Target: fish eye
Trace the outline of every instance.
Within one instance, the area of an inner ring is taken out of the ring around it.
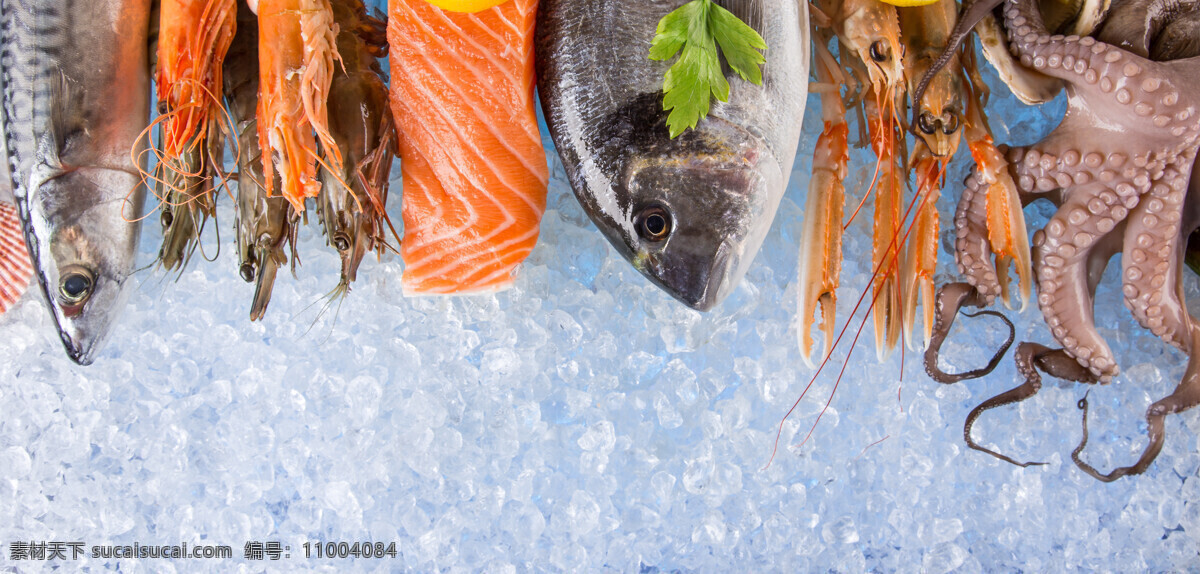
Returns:
[[[157,113],[160,115],[166,115],[169,111],[169,106],[168,102],[164,100],[157,101]]]
[[[89,270],[79,267],[74,267],[67,270],[62,276],[59,287],[60,294],[64,303],[75,305],[84,302],[90,295],[94,285],[93,275]]]
[[[935,134],[937,130],[934,118],[930,112],[922,112],[918,118],[918,127],[923,133],[931,135]]]
[[[882,63],[888,60],[890,56],[890,50],[886,42],[882,40],[878,40],[869,45],[869,55],[871,59],[878,63]]]
[[[168,228],[172,225],[173,221],[173,215],[169,209],[164,209],[161,214],[160,219],[161,224],[164,229]]]
[[[255,277],[255,268],[251,263],[247,262],[242,265],[239,270],[240,275],[245,282],[249,283],[254,281]]]
[[[348,250],[350,246],[350,242],[347,236],[341,233],[337,233],[334,238],[333,241],[335,248],[339,251],[344,251]]]
[[[639,213],[636,224],[638,234],[643,239],[648,241],[657,242],[667,239],[672,231],[672,219],[670,213],[663,207],[659,205],[653,205],[644,209]]]
[[[951,135],[959,128],[959,119],[957,115],[953,114],[948,114],[948,117],[943,120],[943,128],[942,130],[945,135]]]

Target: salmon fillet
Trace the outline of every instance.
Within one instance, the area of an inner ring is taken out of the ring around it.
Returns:
[[[390,0],[388,32],[391,67],[391,103],[396,121],[402,166],[404,235],[401,250],[405,266],[402,285],[406,295],[492,292],[510,287],[516,269],[534,248],[546,200],[548,171],[535,113],[534,33],[538,0],[516,0],[473,14],[445,11],[422,0]]]

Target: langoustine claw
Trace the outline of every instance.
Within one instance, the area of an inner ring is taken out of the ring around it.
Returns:
[[[799,284],[798,307],[801,357],[809,366],[813,366],[811,358],[814,343],[811,332],[815,311],[820,310],[825,347],[823,355],[827,357],[832,350],[835,325],[836,297],[841,266],[842,219],[845,199],[843,182],[846,176],[848,159],[848,126],[845,119],[846,110],[841,93],[841,70],[828,49],[829,33],[814,26],[815,71],[821,91],[822,116],[826,125],[816,145],[801,238],[802,249],[799,261]]]

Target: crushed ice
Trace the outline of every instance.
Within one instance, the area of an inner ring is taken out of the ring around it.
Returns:
[[[511,291],[488,297],[402,299],[398,260],[366,261],[352,293],[332,312],[320,315],[320,297],[338,281],[338,261],[310,224],[301,235],[299,279],[281,273],[266,320],[252,325],[247,316],[252,287],[240,280],[229,244],[214,264],[198,260],[178,280],[145,272],[111,344],[91,368],[70,364],[34,291],[0,321],[0,548],[8,568],[8,543],[25,540],[82,540],[89,544],[152,543],[229,544],[239,566],[253,571],[266,565],[241,559],[244,542],[278,540],[291,547],[291,566],[506,572],[602,566],[620,571],[749,570],[761,567],[784,571],[1172,570],[1196,565],[1200,526],[1200,410],[1168,418],[1166,447],[1148,474],[1103,486],[1075,469],[1068,456],[1081,434],[1076,402],[1087,389],[1071,384],[1049,384],[1034,400],[984,414],[974,434],[986,446],[1048,466],[1019,469],[964,447],[961,424],[973,405],[1017,383],[1011,359],[987,379],[944,388],[925,377],[916,353],[898,353],[880,365],[865,344],[856,351],[831,405],[807,443],[797,449],[833,388],[834,370],[822,376],[784,427],[780,452],[765,470],[780,420],[811,375],[798,358],[793,321],[798,230],[819,112],[814,98],[790,189],[765,246],[741,287],[711,315],[686,310],[640,277],[594,230],[572,197],[553,152],[550,197],[541,241]],[[1111,386],[1093,389],[1088,460],[1102,468],[1133,462],[1146,441],[1143,414],[1151,401],[1168,393],[1182,374],[1185,358],[1140,328],[1123,308],[1113,265],[1097,296],[1101,333],[1112,343],[1125,373]],[[998,88],[989,107],[1001,142],[1030,143],[1058,121],[1064,102],[1029,110]],[[397,541],[399,558],[351,562],[297,558],[304,541]],[[845,321],[858,291],[867,286],[868,233],[856,224],[847,239],[839,321]],[[993,343],[978,345],[958,325],[946,349],[951,366],[983,364]],[[1021,340],[1052,342],[1038,312],[1034,308],[1013,317]],[[138,572],[163,569],[165,562],[85,559],[79,564]],[[967,164],[959,159],[940,207],[948,223]],[[146,225],[141,261],[151,261],[160,231]],[[943,252],[940,280],[954,277],[952,258]],[[1034,207],[1029,225],[1041,226],[1048,211]],[[1196,313],[1197,283],[1189,273],[1187,288]],[[867,154],[855,153],[856,170],[869,170]],[[232,222],[230,202],[222,203],[220,223]],[[228,572],[232,563],[210,562],[203,567]]]

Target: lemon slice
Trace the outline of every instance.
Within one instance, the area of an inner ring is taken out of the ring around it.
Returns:
[[[442,9],[455,12],[472,13],[482,11],[504,3],[510,0],[425,0],[429,3]]]
[[[924,6],[936,3],[940,0],[881,0],[890,4],[901,7],[911,7]]]

